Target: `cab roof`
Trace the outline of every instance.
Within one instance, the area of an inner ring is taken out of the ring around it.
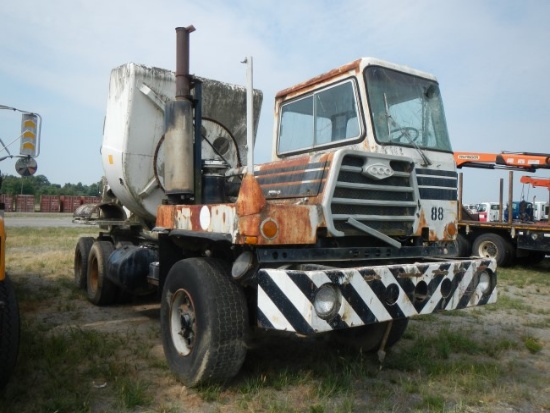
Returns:
[[[437,82],[436,77],[429,73],[417,70],[405,65],[401,65],[375,58],[369,57],[363,57],[317,76],[288,88],[279,91],[276,95],[277,100],[285,99],[295,97],[296,95],[303,94],[321,84],[328,83],[333,80],[347,76],[353,76],[359,74],[368,66],[380,66],[401,72],[429,79]]]

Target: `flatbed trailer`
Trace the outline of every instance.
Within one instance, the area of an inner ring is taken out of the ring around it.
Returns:
[[[495,258],[498,266],[513,266],[518,260],[534,264],[544,259],[546,255],[550,254],[550,223],[546,221],[525,221],[512,219],[512,214],[508,214],[508,219],[504,220],[503,186],[501,178],[500,186],[501,190],[499,203],[500,205],[499,220],[495,222],[484,222],[473,220],[470,214],[463,208],[459,208],[458,215],[458,256],[468,256],[472,255],[489,258]],[[513,171],[509,171],[509,178],[508,199],[507,204],[511,205],[513,201]],[[459,205],[462,205],[462,187],[463,183],[462,174],[459,174]]]

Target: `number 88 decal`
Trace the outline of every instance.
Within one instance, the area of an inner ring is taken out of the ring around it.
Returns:
[[[435,207],[435,206],[431,208],[431,217],[432,221],[440,221],[444,219],[444,209],[441,207]]]

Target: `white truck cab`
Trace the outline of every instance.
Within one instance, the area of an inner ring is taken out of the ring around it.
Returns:
[[[479,221],[484,222],[495,222],[499,220],[499,211],[500,207],[498,202],[482,202],[476,205],[476,209],[479,214]]]
[[[539,201],[535,201],[534,203],[533,201],[533,210],[534,220],[537,221],[548,221],[549,213],[549,206],[548,202]]]

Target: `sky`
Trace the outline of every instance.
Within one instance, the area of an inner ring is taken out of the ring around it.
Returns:
[[[409,66],[436,75],[440,84],[451,141],[455,151],[495,152],[506,151],[550,153],[549,121],[550,107],[550,2],[545,0],[357,0],[327,1],[281,0],[274,2],[251,0],[222,1],[156,0],[20,0],[3,2],[0,14],[0,104],[41,114],[43,122],[37,174],[45,175],[52,184],[81,183],[88,185],[99,181],[103,173],[100,152],[110,72],[112,68],[130,62],[175,70],[175,27],[194,25],[196,29],[190,37],[190,72],[196,75],[242,85],[246,85],[246,67],[240,62],[247,56],[254,56],[254,87],[263,90],[264,97],[255,151],[255,163],[270,161],[274,97],[278,91],[361,57],[370,56]],[[464,169],[464,202],[498,201],[500,177],[507,184],[508,172],[487,170]],[[7,145],[20,135],[20,113],[0,109],[0,138]],[[546,188],[529,188],[515,183],[515,198],[548,200],[549,192]],[[16,175],[14,159],[0,161],[1,174]],[[18,154],[18,141],[9,146],[11,154]],[[550,169],[529,176],[550,177]],[[522,172],[514,173],[517,182]]]

